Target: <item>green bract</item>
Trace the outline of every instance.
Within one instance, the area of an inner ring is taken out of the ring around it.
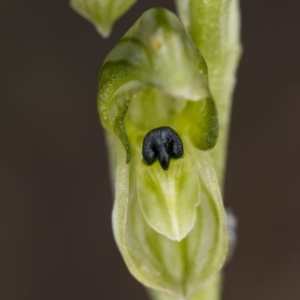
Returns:
[[[95,25],[98,31],[102,36],[107,37],[110,33],[113,25],[116,20],[136,2],[136,0],[71,0],[71,5],[77,12],[90,21]]]
[[[208,84],[206,63],[180,22],[175,15],[164,9],[151,9],[142,15],[106,58],[100,74],[100,88],[98,98],[98,105],[102,124],[106,127],[112,165],[112,175],[115,185],[115,200],[113,214],[113,229],[118,246],[131,273],[146,286],[162,292],[162,297],[171,297],[171,299],[188,299],[220,270],[226,257],[227,249],[227,235],[225,215],[218,183],[209,152],[205,151],[214,147],[218,136],[218,120],[215,105]],[[162,126],[168,126],[174,129],[182,139],[185,152],[182,158],[171,160],[169,170],[163,170],[157,162],[150,166],[142,160],[142,147],[143,139],[150,130]]]

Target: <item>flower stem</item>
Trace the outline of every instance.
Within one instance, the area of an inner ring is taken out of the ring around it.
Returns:
[[[221,296],[222,277],[221,273],[219,273],[212,278],[201,288],[194,294],[190,297],[186,298],[187,297],[182,297],[178,298],[177,296],[171,296],[161,292],[159,292],[152,290],[148,290],[149,297],[153,300],[220,300]]]

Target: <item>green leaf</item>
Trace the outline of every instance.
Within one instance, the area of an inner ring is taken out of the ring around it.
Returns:
[[[218,135],[218,125],[217,112],[208,85],[206,64],[179,20],[174,14],[164,9],[152,9],[144,13],[141,17],[108,55],[102,67],[100,75],[100,88],[98,98],[98,107],[102,123],[106,129],[116,134],[122,142],[127,152],[127,163],[131,157],[130,141],[125,122],[125,116],[130,109],[135,113],[128,114],[129,118],[128,122],[135,125],[135,132],[144,127],[145,117],[149,115],[150,119],[148,131],[156,127],[158,123],[156,118],[152,118],[148,113],[154,107],[156,112],[173,107],[167,111],[163,120],[164,125],[171,125],[180,131],[185,132],[199,149],[206,150],[211,148],[215,145]],[[145,95],[145,91],[153,95],[152,101],[148,101],[149,96]],[[137,105],[132,105],[131,101],[142,102]],[[141,124],[134,124],[137,119],[141,119]]]
[[[137,0],[71,0],[71,4],[72,8],[85,18],[94,24],[99,33],[104,37],[108,37],[116,20],[126,12]]]
[[[222,187],[225,167],[229,122],[233,90],[236,82],[235,76],[237,67],[241,53],[240,36],[240,23],[239,0],[175,0],[180,17],[184,25],[194,42],[206,61],[208,68],[209,81],[212,94],[215,100],[218,111],[219,127],[219,138],[218,143],[215,148],[211,152],[218,176],[221,185]]]
[[[189,232],[194,226],[196,218],[196,208],[200,202],[200,183],[196,168],[192,163],[191,158],[186,155],[181,159],[175,160],[171,165],[168,171],[162,169],[158,162],[150,167],[141,161],[137,166],[137,194],[142,212],[149,225],[156,231],[166,236],[172,240],[181,241]]]

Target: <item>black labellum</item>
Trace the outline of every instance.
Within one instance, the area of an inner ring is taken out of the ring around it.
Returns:
[[[164,170],[168,170],[171,156],[173,158],[179,158],[183,156],[184,151],[182,142],[179,136],[172,128],[168,127],[161,127],[154,129],[147,133],[144,139],[143,143],[142,154],[144,159],[149,165],[153,164],[157,157],[161,166]]]

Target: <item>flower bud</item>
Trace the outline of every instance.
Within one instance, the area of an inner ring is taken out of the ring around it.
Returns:
[[[121,16],[134,4],[136,0],[71,0],[71,5],[75,11],[94,24],[99,33],[104,37],[109,36],[113,25],[116,20]]]

